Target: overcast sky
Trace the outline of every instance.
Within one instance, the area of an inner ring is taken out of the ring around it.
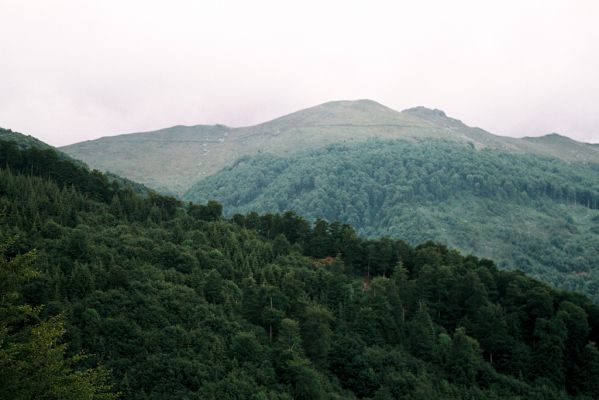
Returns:
[[[290,1],[166,0],[162,1],[104,0],[0,0],[0,126],[35,136],[53,145],[62,145],[107,135],[157,129],[178,124],[221,123],[232,126],[250,125],[330,100],[370,98],[398,110],[419,105],[442,109],[449,115],[497,134],[516,136],[536,136],[555,131],[583,141],[599,142],[599,0],[548,0],[328,1]]]

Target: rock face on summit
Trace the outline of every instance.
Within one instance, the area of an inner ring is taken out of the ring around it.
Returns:
[[[477,148],[495,148],[518,153],[536,153],[569,160],[596,161],[599,155],[597,147],[572,141],[575,145],[568,151],[560,152],[560,146],[551,143],[497,136],[478,128],[468,127],[459,120],[447,117],[443,111],[417,107],[398,112],[371,100],[329,102],[306,109],[254,126],[233,128],[222,125],[177,126],[156,131],[105,137],[96,140],[79,143],[60,148],[66,153],[85,162],[93,168],[112,172],[145,184],[159,190],[181,194],[198,181],[215,173],[243,156],[264,153],[287,155],[300,151],[319,148],[334,143],[348,143],[364,141],[370,138],[421,140],[429,138],[441,138],[472,143]]]

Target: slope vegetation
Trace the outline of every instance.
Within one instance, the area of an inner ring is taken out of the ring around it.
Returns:
[[[489,149],[477,150],[472,145],[440,140],[429,140],[422,142],[371,140],[362,144],[337,145],[288,157],[265,155],[242,159],[232,166],[196,184],[185,194],[184,199],[193,201],[220,200],[229,214],[251,212],[279,212],[293,210],[312,219],[340,220],[356,227],[360,233],[371,237],[382,236],[401,237],[413,243],[435,240],[460,249],[497,260],[502,267],[521,269],[557,286],[582,291],[599,300],[599,168],[599,164],[567,163],[554,159],[528,155],[521,155]]]
[[[599,397],[599,353],[593,342],[599,341],[599,308],[581,295],[556,290],[520,273],[499,271],[491,261],[468,256],[431,242],[414,247],[400,240],[358,238],[351,226],[321,221],[311,224],[294,214],[237,216],[231,221],[222,220],[220,204],[184,205],[173,198],[151,194],[145,197],[75,165],[65,166],[59,157],[2,144],[0,148],[0,208],[5,211],[0,223],[1,265],[17,265],[20,256],[36,248],[39,276],[15,287],[21,293],[10,300],[39,311],[41,321],[64,315],[68,353],[86,352],[90,366],[99,361],[112,370],[112,381],[123,399],[481,399],[591,399]],[[19,372],[33,370],[41,358],[18,358],[17,370],[6,341],[7,333],[18,338],[28,320],[15,323],[13,315],[2,313],[0,317],[0,380],[9,376],[19,383]],[[71,386],[60,394],[44,393],[43,398],[93,398],[80,391],[79,397],[70,396]],[[26,399],[16,390],[11,396]]]

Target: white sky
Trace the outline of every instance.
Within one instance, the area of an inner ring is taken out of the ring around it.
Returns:
[[[514,136],[540,135],[555,131],[584,141],[599,142],[599,0],[529,0],[321,1],[138,0],[0,0],[0,126],[38,137],[55,146],[109,135],[155,129],[180,124],[221,123],[232,126],[250,125],[329,100],[369,98],[398,110],[419,105],[443,109],[449,115],[498,134]]]

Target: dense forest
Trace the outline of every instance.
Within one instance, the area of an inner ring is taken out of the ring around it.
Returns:
[[[488,149],[478,150],[467,144],[431,139],[426,141],[384,140],[371,140],[363,144],[337,145],[285,158],[267,154],[243,158],[230,167],[197,183],[183,198],[196,202],[217,199],[222,203],[227,215],[256,211],[260,213],[294,211],[312,221],[321,218],[331,221],[338,220],[356,227],[359,234],[372,238],[384,236],[401,238],[413,245],[430,240],[495,260],[501,268],[522,270],[544,281],[565,289],[580,291],[599,301],[599,271],[596,267],[599,254],[599,164],[570,162],[530,155],[521,155]]]
[[[399,239],[362,239],[350,225],[319,220],[313,223],[291,212],[279,214],[237,214],[226,220],[219,203],[194,204],[151,193],[139,194],[104,175],[65,160],[52,150],[24,149],[7,142],[0,143],[0,283],[0,398],[23,399],[320,399],[590,399],[599,398],[599,307],[582,295],[555,289],[520,272],[499,270],[490,260],[465,255],[432,241],[413,246]]]

